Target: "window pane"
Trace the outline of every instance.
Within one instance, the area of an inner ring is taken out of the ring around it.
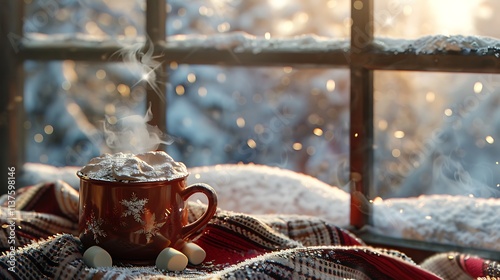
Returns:
[[[427,0],[385,0],[381,1],[375,1],[374,22],[375,32],[376,36],[384,36],[409,39],[413,39],[429,35],[462,35],[466,36],[475,35],[496,37],[499,38],[500,34],[497,28],[499,19],[495,16],[500,10],[500,2],[492,0],[441,0],[437,1]]]
[[[125,1],[90,0],[68,1],[57,1],[25,0],[26,6],[26,19],[24,22],[24,30],[28,33],[57,34],[90,36],[94,38],[102,38],[108,36],[121,39],[130,38],[144,35],[145,16],[144,18],[145,0]]]
[[[197,166],[224,163],[250,162],[281,167],[308,173],[334,185],[347,184],[349,145],[348,131],[349,125],[349,72],[345,70],[299,69],[290,67],[278,68],[255,68],[175,65],[176,70],[172,70],[170,74],[171,87],[168,93],[169,106],[167,110],[168,132],[178,140],[168,148],[173,157],[183,161],[189,166]]]
[[[500,120],[498,112],[500,76],[487,74],[457,74],[443,73],[375,71],[375,116],[374,120],[375,136],[375,179],[374,220],[376,231],[385,235],[410,239],[500,250],[497,241],[500,236],[491,217],[500,209],[500,150],[498,146],[500,137]]]
[[[121,63],[110,63],[106,64],[68,61],[57,61],[44,63],[29,61],[25,63],[26,74],[24,103],[27,117],[23,125],[26,130],[26,161],[44,163],[57,166],[64,166],[68,165],[79,166],[86,164],[91,158],[110,151],[105,139],[103,127],[104,123],[115,122],[120,117],[133,114],[145,115],[145,87],[140,80],[141,76]]]
[[[259,0],[255,1],[227,0],[199,1],[193,0],[174,0],[168,2],[168,18],[167,31],[168,35],[181,34],[200,34],[207,35],[232,32],[243,32],[257,36],[282,37],[290,37],[307,34],[336,38],[348,38],[350,33],[350,2],[346,0],[322,0],[304,1],[282,0]]]

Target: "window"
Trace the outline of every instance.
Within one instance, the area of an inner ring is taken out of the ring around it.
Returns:
[[[192,160],[194,155],[215,152],[210,149],[216,147],[220,152],[205,156],[194,164],[209,164],[204,159],[236,151],[241,157],[232,160],[252,161],[256,150],[263,149],[276,165],[283,164],[283,156],[312,158],[318,148],[331,143],[338,134],[345,135],[335,147],[346,148],[349,159],[332,174],[351,190],[351,224],[358,229],[376,223],[379,213],[372,208],[381,200],[394,195],[393,184],[398,191],[409,169],[416,169],[421,162],[418,153],[409,152],[423,147],[428,130],[418,130],[415,121],[437,128],[474,106],[478,106],[482,93],[495,91],[498,71],[498,43],[493,39],[459,36],[439,36],[435,34],[452,34],[497,36],[488,27],[496,4],[488,1],[473,5],[469,3],[454,4],[466,14],[471,8],[477,11],[473,20],[485,30],[440,30],[435,26],[410,21],[412,15],[420,13],[422,19],[448,0],[437,4],[427,1],[301,1],[269,1],[269,5],[289,12],[288,17],[281,18],[255,4],[265,1],[194,1],[198,9],[188,9],[186,1],[131,1],[123,8],[86,1],[64,3],[55,1],[8,1],[9,8],[3,11],[3,35],[10,39],[1,46],[10,52],[6,58],[8,67],[3,68],[8,97],[9,143],[4,145],[8,160],[5,164],[19,166],[29,157],[35,155],[41,161],[80,165],[93,153],[93,146],[79,139],[97,139],[90,129],[85,137],[69,139],[71,148],[60,160],[56,154],[31,152],[21,138],[42,143],[46,137],[58,137],[51,124],[42,122],[35,116],[29,121],[23,112],[26,106],[41,106],[32,98],[26,99],[23,95],[31,89],[22,82],[31,78],[32,72],[39,80],[38,86],[56,86],[61,95],[92,96],[93,108],[114,116],[120,107],[146,113],[147,104],[151,104],[154,125],[184,139],[183,128],[223,120],[232,120],[224,125],[228,131],[249,128],[245,138],[214,142],[202,138],[172,146],[172,154]],[[140,69],[132,79],[126,75],[109,77],[111,70],[127,66],[116,53],[137,38],[148,34],[151,41],[142,41],[146,49],[152,46],[162,65],[149,65],[154,74],[163,81],[173,80],[180,74],[184,82],[148,84]],[[450,107],[444,101],[434,108],[438,113],[421,115],[404,106],[413,102],[425,106],[455,95],[443,93],[449,84],[470,78],[469,91],[477,95],[464,96],[464,102],[455,102],[456,107]],[[332,22],[321,22],[315,36],[304,35],[303,22],[316,20],[312,15],[301,11],[312,8],[319,3],[331,12]],[[364,239],[383,244],[446,250],[447,246],[383,237],[369,233]],[[213,92],[210,87],[224,87],[230,97],[222,95],[215,98],[231,98],[238,106],[229,111],[210,103],[205,96]],[[62,30],[54,28],[47,32],[59,35],[28,34],[23,31],[36,31],[39,24],[70,20],[74,29]],[[255,78],[253,85],[240,85],[259,92],[250,96],[226,85],[227,79],[239,79],[238,75]],[[473,142],[478,151],[469,151],[468,156],[485,151],[482,147],[491,148],[497,137],[493,132],[481,131],[481,136]],[[306,103],[313,108],[328,105],[315,115],[303,115],[301,119],[288,118],[290,110],[296,110]],[[268,107],[262,121],[253,123],[245,114],[251,114],[253,103],[276,104]],[[52,67],[65,68],[63,81],[46,81],[41,74]],[[201,104],[205,115],[175,119],[190,110],[197,111],[202,107],[190,107],[184,102],[188,94],[195,103]],[[283,143],[287,146],[284,153],[270,150],[265,145],[271,141]],[[79,82],[85,82],[86,93],[71,91],[76,73]],[[443,82],[438,88],[424,88],[431,76]],[[280,81],[275,84],[256,85],[262,77]],[[255,12],[249,17],[231,5],[239,5]],[[409,80],[422,83],[418,90],[405,84]],[[168,93],[166,102],[155,91],[154,86],[159,86],[159,91]],[[31,18],[25,18],[25,7],[35,9]],[[278,136],[271,139],[266,132],[279,128]],[[253,34],[244,33],[246,24],[256,27]],[[82,24],[89,15],[97,17],[97,22]],[[124,15],[116,12],[119,8],[126,11],[141,11]],[[329,123],[329,118],[340,118],[340,125]],[[482,182],[490,186],[496,182],[494,177]],[[96,34],[115,38],[103,42]],[[301,92],[290,95],[290,84]],[[272,30],[262,23],[267,19],[272,21]],[[184,26],[194,26],[196,31],[185,32]],[[281,130],[290,125],[299,125],[295,130]],[[477,130],[486,127],[472,119]],[[144,30],[133,27],[136,22],[142,22]],[[279,99],[292,98],[294,102],[280,103]],[[477,250],[485,254],[494,254],[483,247]],[[232,24],[230,18],[239,18],[239,25]],[[283,166],[306,169],[306,164],[289,166]],[[194,11],[197,20],[186,19]],[[39,131],[28,130],[35,124],[40,127]],[[469,173],[458,173],[451,169],[452,177]],[[105,98],[118,100],[110,106]],[[335,104],[348,103],[349,110]],[[441,15],[439,21],[451,20]],[[341,92],[350,92],[349,99]],[[380,187],[390,184],[389,190]],[[165,43],[165,34],[171,35]],[[76,124],[67,123],[68,129]],[[78,114],[76,109],[67,112]],[[111,25],[121,26],[112,30]],[[211,15],[221,13],[214,19]]]

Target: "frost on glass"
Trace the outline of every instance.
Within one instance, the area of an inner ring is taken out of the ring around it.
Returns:
[[[448,194],[483,198],[500,197],[500,166],[499,162],[500,154],[498,147],[500,135],[497,105],[499,101],[498,92],[500,76],[491,74],[459,74],[384,72],[380,71],[375,74],[375,117],[374,121],[375,135],[375,167],[377,195],[383,197],[400,197],[417,196],[423,194]]]

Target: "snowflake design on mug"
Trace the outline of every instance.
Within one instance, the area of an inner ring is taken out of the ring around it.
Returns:
[[[143,228],[142,229],[135,232],[136,233],[140,234],[144,234],[146,235],[146,239],[148,243],[150,242],[152,237],[157,235],[160,229],[166,222],[162,222],[158,223],[156,219],[154,212],[152,215],[147,215],[147,216],[143,224]]]
[[[138,199],[135,193],[132,193],[130,200],[127,200],[123,199],[119,202],[128,209],[122,213],[121,217],[133,216],[134,220],[140,223],[142,223],[142,219],[141,214],[145,213],[146,210],[144,206],[148,202],[147,198],[142,199]]]
[[[84,234],[86,234],[90,231],[93,235],[93,238],[97,245],[99,242],[98,238],[99,236],[103,237],[106,237],[107,235],[101,228],[104,222],[102,218],[96,219],[96,218],[93,212],[91,212],[90,218],[86,223],[86,229],[84,230]]]

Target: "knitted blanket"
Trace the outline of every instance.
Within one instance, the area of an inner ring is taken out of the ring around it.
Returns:
[[[500,276],[500,263],[457,253],[438,254],[418,265],[405,255],[397,251],[369,247],[348,231],[330,224],[317,217],[292,215],[251,215],[226,211],[219,209],[208,225],[202,230],[194,241],[208,253],[203,264],[188,267],[183,271],[171,272],[158,270],[155,266],[136,267],[118,263],[111,267],[95,269],[87,267],[82,259],[83,248],[77,236],[78,210],[78,192],[62,181],[54,183],[45,183],[19,189],[15,201],[15,210],[9,202],[13,200],[6,195],[0,197],[0,250],[4,253],[0,258],[0,275],[2,279],[214,279],[492,279]],[[204,212],[205,205],[198,203],[188,203],[189,218],[192,222]]]

